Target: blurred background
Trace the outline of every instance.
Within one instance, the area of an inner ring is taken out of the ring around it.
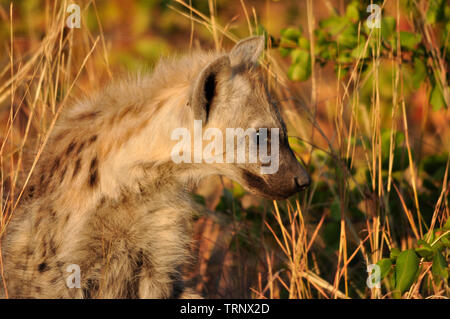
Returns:
[[[142,70],[149,73],[162,56],[179,55],[195,49],[229,50],[238,39],[257,34],[266,36],[267,50],[263,61],[280,101],[280,108],[287,123],[291,146],[313,176],[310,189],[284,202],[267,201],[246,193],[239,185],[218,176],[204,181],[192,194],[205,209],[195,223],[194,263],[186,269],[186,280],[207,298],[444,298],[450,296],[448,284],[449,244],[450,240],[448,174],[450,142],[450,114],[448,108],[448,79],[450,12],[448,1],[379,1],[380,28],[369,29],[366,22],[374,11],[366,10],[371,1],[317,0],[180,0],[14,1],[0,0],[0,118],[2,198],[2,228],[14,209],[14,199],[21,189],[18,176],[28,173],[23,158],[45,146],[45,139],[61,109],[76,98],[87,95],[122,74]],[[367,284],[369,264],[381,266],[381,286],[377,288]],[[67,21],[76,11],[66,9],[72,2],[80,7],[80,28],[67,28]]]

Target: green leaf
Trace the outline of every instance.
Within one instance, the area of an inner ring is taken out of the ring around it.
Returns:
[[[369,49],[370,48],[365,48],[365,43],[363,42],[361,42],[356,48],[352,50],[351,55],[353,57],[356,59],[359,58],[363,59],[368,57]]]
[[[414,50],[417,45],[421,42],[421,35],[404,31],[400,31],[400,42],[401,46],[410,50]]]
[[[358,31],[356,25],[353,24],[348,26],[338,35],[337,40],[340,46],[347,48],[351,48],[352,49],[356,47],[358,43]]]
[[[332,219],[336,221],[340,221],[341,217],[341,215],[340,211],[341,211],[340,207],[340,203],[338,198],[335,198],[333,202],[330,207],[331,215]]]
[[[346,11],[346,17],[350,19],[351,21],[355,23],[359,21],[360,18],[359,11],[358,7],[359,5],[357,1],[354,1],[348,5]]]
[[[429,243],[435,242],[434,241],[436,237],[435,234],[435,230],[429,230],[423,237],[424,239],[428,239],[429,240],[425,240]]]
[[[337,51],[337,46],[335,42],[331,42],[333,43],[328,43],[326,47],[325,45],[324,48],[321,52],[320,55],[323,59],[327,60],[331,60],[336,59]]]
[[[383,280],[392,270],[392,261],[388,258],[383,258],[377,262],[377,265],[380,266],[380,270],[381,274],[380,275],[380,279]]]
[[[391,287],[395,287],[395,273],[393,270],[393,273],[392,271],[388,277],[389,283]],[[393,293],[394,298],[401,298],[401,294],[399,297],[397,296],[396,295],[396,291],[394,288]],[[397,294],[398,296],[398,293]]]
[[[303,49],[308,50],[310,49],[310,45],[309,40],[305,37],[301,36],[298,40],[298,46]]]
[[[433,24],[444,19],[445,5],[445,1],[447,0],[434,0],[429,2],[429,5],[426,16],[426,22],[429,24]]]
[[[450,219],[449,217],[443,227],[444,230],[450,230]]]
[[[392,36],[395,30],[396,22],[395,18],[391,17],[386,17],[381,19],[381,34],[383,38],[388,39]]]
[[[310,63],[310,53],[307,51],[303,49],[296,49],[291,52],[291,56],[293,63],[299,63],[303,65],[304,67],[304,64]]]
[[[304,81],[308,79],[309,77],[309,72],[299,64],[293,64],[289,67],[288,71],[288,75],[291,80],[296,81]]]
[[[301,49],[296,49],[291,52],[291,57],[293,61],[292,65],[288,68],[288,75],[291,80],[296,81],[304,81],[308,79],[311,73],[311,60],[309,52]]]
[[[279,47],[280,54],[284,57],[288,56],[292,50],[293,49],[289,48]]]
[[[396,276],[396,282],[395,289],[398,290],[401,295],[410,288],[414,281],[419,268],[419,259],[413,248],[400,252],[397,258],[395,270]]]
[[[396,260],[400,253],[400,250],[397,248],[392,248],[390,254],[390,259],[394,261]]]
[[[337,59],[337,62],[340,63],[345,64],[353,62],[353,60],[354,60],[349,51],[346,51],[342,50],[342,52],[341,50]]]
[[[322,29],[317,29],[313,31],[318,45],[322,45],[326,43],[327,41],[327,33]]]
[[[423,240],[418,240],[417,244],[420,246],[415,249],[415,250],[417,254],[418,254],[422,257],[426,258],[432,256],[434,252],[432,247],[426,242]]]
[[[445,248],[450,248],[450,240],[444,237],[443,237],[439,240],[442,242],[443,246],[447,247]]]
[[[323,238],[327,245],[327,247],[337,248],[339,244],[340,232],[340,224],[337,222],[328,222],[324,227],[323,232]]]
[[[344,29],[344,28],[349,22],[348,18],[344,16],[345,17],[337,16],[333,16],[331,17],[323,20],[319,22],[319,26],[322,28],[328,29],[330,33],[330,34],[335,35],[337,34]]]
[[[445,280],[449,277],[448,271],[448,267],[445,259],[441,252],[437,251],[436,250],[434,257],[433,256],[432,272],[435,282],[437,282],[440,280]]]
[[[430,104],[431,104],[434,111],[438,111],[439,110],[445,106],[445,101],[442,93],[441,90],[438,85],[435,84],[431,92],[430,97]]]
[[[422,59],[416,58],[414,58],[414,66],[413,68],[414,72],[412,78],[413,88],[418,89],[425,78],[427,73],[426,72],[426,67]]]
[[[298,39],[301,35],[301,31],[299,28],[290,27],[280,31],[282,38],[295,42],[297,42]]]

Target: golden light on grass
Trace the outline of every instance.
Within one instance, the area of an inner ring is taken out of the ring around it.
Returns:
[[[392,298],[393,288],[386,278],[383,282],[384,289],[362,289],[355,284],[368,277],[364,268],[352,265],[358,258],[367,265],[377,263],[386,251],[395,248],[404,249],[414,247],[416,241],[445,223],[449,216],[449,156],[436,203],[426,203],[434,207],[430,225],[425,225],[422,214],[424,204],[420,197],[424,181],[415,155],[416,145],[414,131],[418,131],[430,141],[435,141],[438,150],[449,152],[448,145],[437,137],[450,137],[449,110],[442,110],[434,116],[427,102],[423,107],[425,115],[420,128],[413,127],[402,71],[405,67],[400,44],[392,49],[390,61],[382,60],[379,53],[380,42],[375,33],[370,34],[359,57],[345,80],[327,78],[315,59],[311,59],[311,79],[303,86],[293,84],[287,77],[287,66],[276,50],[267,50],[261,65],[268,71],[271,84],[281,99],[281,108],[289,128],[289,134],[303,143],[300,156],[305,160],[307,167],[314,166],[311,188],[295,201],[266,203],[265,211],[258,217],[262,220],[258,238],[248,233],[245,228],[256,227],[243,218],[212,211],[199,220],[197,238],[214,241],[203,245],[197,257],[200,265],[189,277],[209,283],[197,285],[204,292],[215,287],[214,297],[291,298]],[[16,35],[15,2],[0,7],[0,24],[8,33],[8,41],[2,48],[6,55],[0,59],[0,100],[1,142],[0,155],[1,195],[0,235],[4,233],[34,169],[62,110],[77,96],[88,93],[116,75],[111,60],[111,39],[106,35],[98,1],[86,1],[82,7],[83,17],[91,11],[99,27],[95,35],[83,21],[80,29],[65,28],[67,1],[44,1],[40,8],[44,33],[39,38],[30,30],[26,31],[29,43],[27,49],[21,46]],[[216,50],[240,39],[232,28],[238,23],[251,34],[266,20],[280,17],[258,16],[262,10],[252,7],[243,0],[236,2],[234,18],[225,22],[215,0],[207,0],[208,13],[202,12],[189,1],[175,0],[169,7],[190,24],[185,33],[190,35],[184,46],[193,48],[199,27],[210,31],[210,42]],[[420,272],[404,298],[449,298],[448,282],[434,283],[431,262],[421,259]],[[445,58],[435,47],[436,32],[428,25],[418,22],[423,37],[432,56],[432,71],[448,105],[448,88]],[[336,248],[325,257],[323,252],[327,247],[322,235],[331,214],[331,203],[314,204],[312,200],[322,192],[322,187],[327,187],[334,196],[339,215]],[[402,180],[411,187],[411,192],[395,182],[393,167],[396,161],[395,146],[398,131],[404,134],[408,165]],[[312,38],[317,27],[318,7],[328,10],[331,1],[304,1],[306,34]],[[383,109],[380,68],[382,64],[389,64],[393,69],[391,109]],[[384,125],[383,120],[387,113],[391,118],[389,140],[387,175],[383,171],[382,140]],[[397,213],[402,215],[403,225],[395,225],[389,203],[395,198],[401,203]],[[372,70],[362,72],[363,52],[373,49]],[[448,121],[438,133],[427,130],[427,122],[438,121],[440,116]],[[361,90],[372,82],[370,105],[361,106]],[[402,18],[399,0],[383,2],[382,7],[389,5],[399,22]],[[327,171],[327,160],[317,156],[316,150],[326,154],[336,167],[334,176]],[[364,212],[364,221],[355,221],[348,215],[351,208]],[[253,254],[242,256],[243,246],[239,236],[252,245]],[[212,270],[222,268],[220,277],[211,279]],[[266,7],[284,5],[278,1],[266,1]],[[359,203],[352,202],[353,191],[363,198]],[[362,169],[367,169],[371,183],[366,184]],[[426,6],[418,5],[419,14],[426,17]],[[312,44],[309,48],[312,58],[316,49]],[[0,250],[0,273],[4,272]],[[351,169],[358,171],[358,176],[350,174]],[[228,292],[226,285],[236,290]],[[221,256],[215,265],[213,259]],[[225,181],[228,189],[233,185]],[[343,159],[350,159],[348,166]],[[400,35],[399,25],[395,31]]]

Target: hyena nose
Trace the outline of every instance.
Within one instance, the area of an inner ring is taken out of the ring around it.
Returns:
[[[308,188],[310,184],[310,180],[309,176],[306,176],[302,177],[296,177],[294,178],[296,187],[297,187],[298,191],[304,190],[304,189]]]

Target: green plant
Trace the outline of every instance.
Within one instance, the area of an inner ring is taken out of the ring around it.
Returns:
[[[350,71],[357,70],[363,71],[371,69],[375,58],[390,58],[395,57],[401,59],[403,64],[408,67],[403,71],[413,74],[407,78],[413,88],[418,89],[423,82],[427,82],[429,89],[429,100],[434,110],[448,107],[448,90],[446,78],[446,69],[439,64],[445,62],[448,66],[450,59],[450,47],[446,45],[450,31],[450,8],[445,0],[430,1],[425,17],[421,16],[419,11],[411,0],[407,4],[416,19],[425,19],[425,26],[443,29],[440,38],[436,39],[439,44],[438,48],[432,47],[425,30],[418,27],[411,31],[400,31],[397,27],[397,22],[395,18],[390,16],[384,16],[381,20],[381,28],[370,28],[364,21],[364,17],[368,15],[365,11],[365,5],[359,1],[353,1],[347,6],[345,15],[340,16],[336,14],[319,22],[319,26],[314,32],[314,39],[308,39],[300,27],[290,27],[281,31],[281,37],[279,43],[279,49],[282,55],[291,57],[291,64],[288,71],[289,78],[295,81],[306,81],[311,75],[311,55],[313,54],[316,62],[322,66],[330,62],[334,64],[336,74],[341,78],[348,76]],[[314,41],[314,50],[311,50],[311,41]]]
[[[442,227],[429,232],[416,242],[416,248],[412,249],[408,249],[401,251],[395,247],[391,249],[389,258],[383,258],[377,262],[381,272],[380,276],[382,280],[387,277],[389,283],[393,288],[393,296],[398,299],[410,288],[417,279],[419,268],[423,262],[432,263],[432,272],[433,278],[436,283],[444,280],[448,280],[449,275],[449,271],[445,257],[446,253],[446,249],[450,248],[450,220],[447,220],[446,224]]]

